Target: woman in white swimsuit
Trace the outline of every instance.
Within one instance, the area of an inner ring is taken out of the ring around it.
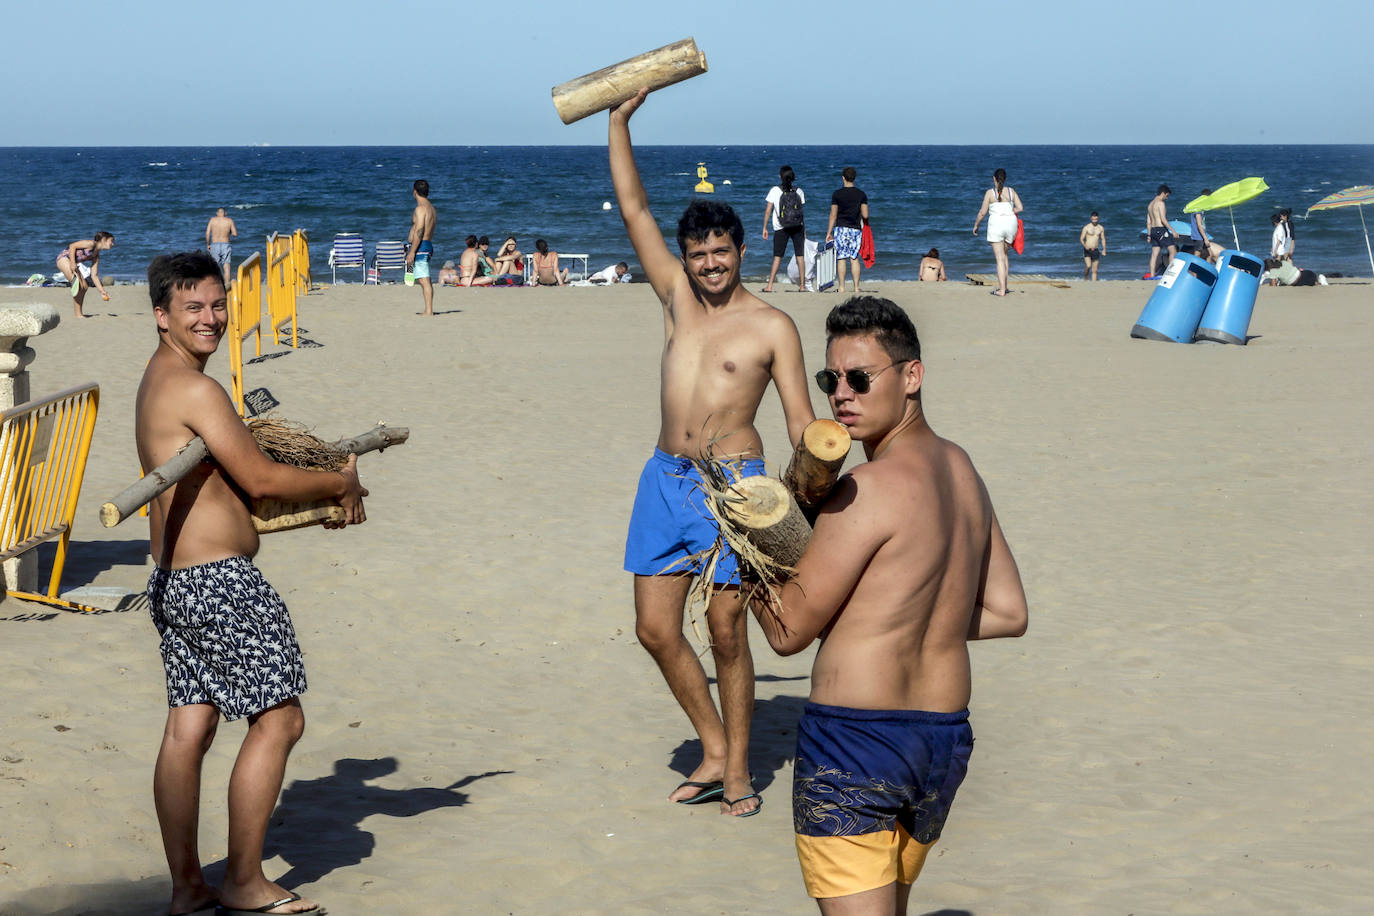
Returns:
[[[987,237],[994,253],[999,288],[992,294],[1004,297],[1008,293],[1007,284],[1009,270],[1007,253],[1015,236],[1017,228],[1017,216],[1024,208],[1015,190],[1005,186],[1006,172],[1000,168],[993,173],[994,185],[985,192],[972,232],[975,237],[984,216],[988,216]]]

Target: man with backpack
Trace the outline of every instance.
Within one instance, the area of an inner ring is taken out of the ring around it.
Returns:
[[[773,259],[768,280],[762,292],[773,292],[773,285],[789,240],[792,245],[797,262],[801,292],[806,291],[805,278],[806,274],[804,255],[805,233],[803,213],[805,198],[803,190],[795,186],[795,174],[790,164],[780,168],[780,184],[772,187],[766,197],[762,239],[769,239],[770,221],[773,234]]]

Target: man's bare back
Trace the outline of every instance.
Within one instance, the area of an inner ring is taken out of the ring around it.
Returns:
[[[236,236],[236,225],[232,219],[224,215],[224,210],[220,209],[215,216],[210,219],[207,225],[207,243],[229,243],[232,237]]]
[[[1147,207],[1147,228],[1168,228],[1167,214],[1166,195],[1160,194],[1153,198]]]

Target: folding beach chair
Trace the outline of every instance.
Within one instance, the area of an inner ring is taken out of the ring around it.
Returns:
[[[404,242],[398,241],[377,241],[373,265],[378,284],[383,281],[383,271],[392,270],[404,275],[406,258],[406,246]]]
[[[367,262],[364,241],[359,233],[340,233],[335,236],[328,260],[332,270],[333,282],[337,284],[337,271],[341,268],[360,268],[360,280],[366,281]]]

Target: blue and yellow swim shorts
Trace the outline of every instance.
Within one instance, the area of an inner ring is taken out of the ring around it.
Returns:
[[[808,894],[816,898],[840,897],[897,883],[914,884],[929,850],[939,837],[955,795],[966,774],[974,739],[966,710],[950,714],[912,710],[867,710],[807,703],[800,720],[794,773],[793,808],[796,846]]]

